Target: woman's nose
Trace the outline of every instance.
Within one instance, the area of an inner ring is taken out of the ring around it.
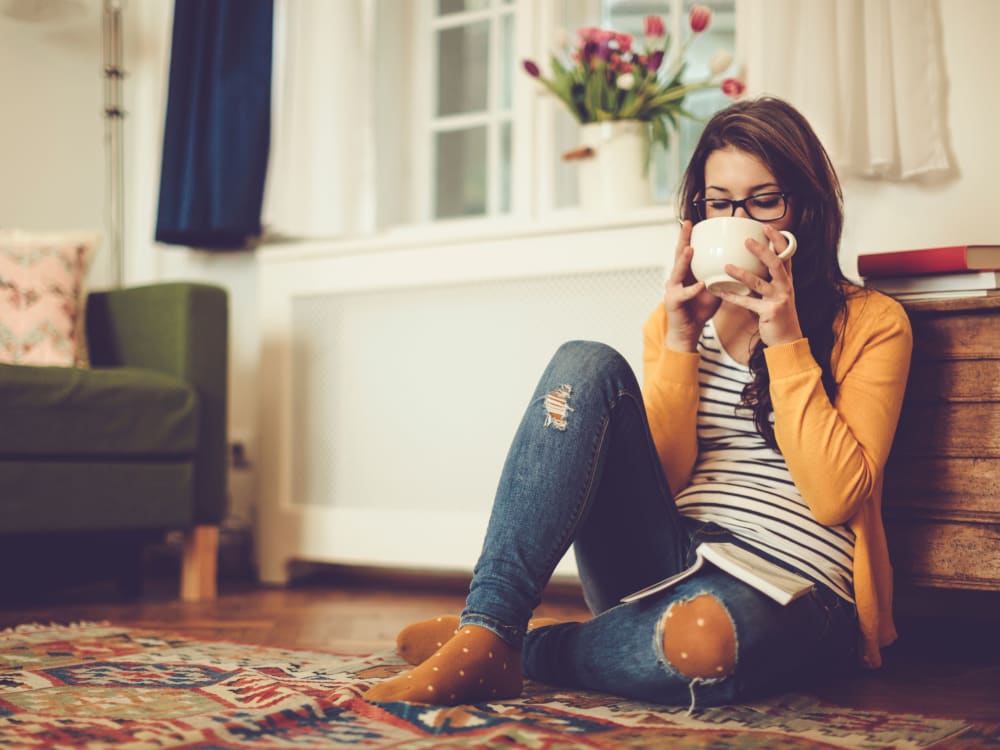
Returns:
[[[751,218],[749,214],[746,210],[745,206],[742,205],[735,207],[733,216],[736,216],[746,218]]]

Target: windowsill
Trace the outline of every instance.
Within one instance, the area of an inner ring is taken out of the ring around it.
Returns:
[[[673,205],[658,204],[611,216],[593,215],[576,208],[555,211],[543,218],[530,220],[507,219],[463,219],[425,224],[394,227],[369,237],[314,239],[283,239],[261,245],[256,251],[270,262],[295,261],[321,256],[362,254],[480,242],[610,231],[638,227],[676,224]]]

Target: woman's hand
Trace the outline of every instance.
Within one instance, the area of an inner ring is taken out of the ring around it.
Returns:
[[[704,282],[696,281],[691,273],[690,266],[693,250],[690,244],[692,222],[686,219],[682,224],[672,268],[667,280],[664,301],[667,319],[667,331],[665,344],[669,350],[695,352],[704,323],[715,314],[723,300],[706,290]]]
[[[747,240],[746,246],[768,269],[771,280],[766,280],[748,271],[729,264],[724,268],[729,275],[744,284],[760,297],[723,292],[721,296],[723,300],[754,312],[758,316],[759,336],[766,346],[773,346],[790,343],[803,337],[796,310],[792,274],[792,258],[782,261],[777,257],[788,245],[787,239],[774,227],[765,224],[764,232],[771,246],[759,243],[754,240]]]

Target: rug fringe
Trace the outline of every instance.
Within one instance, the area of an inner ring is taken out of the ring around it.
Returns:
[[[111,622],[106,620],[98,621],[88,621],[84,620],[67,623],[59,623],[55,622],[45,623],[27,623],[9,627],[0,631],[0,637],[5,637],[15,635],[23,635],[34,634],[47,631],[54,631],[67,630],[72,631],[94,627],[107,627],[111,626]]]

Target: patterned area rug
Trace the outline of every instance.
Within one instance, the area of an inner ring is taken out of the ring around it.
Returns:
[[[392,654],[361,656],[277,649],[223,642],[207,642],[169,634],[95,624],[69,626],[24,626],[0,633],[0,748],[41,750],[183,748],[187,750],[365,748],[625,748],[965,748],[1000,747],[1000,729],[951,720],[842,709],[799,694],[748,706],[701,710],[690,717],[685,710],[619,700],[588,692],[559,692],[530,682],[519,700],[453,708],[434,708],[399,703],[376,707],[358,698],[369,683],[403,670],[407,666]]]

